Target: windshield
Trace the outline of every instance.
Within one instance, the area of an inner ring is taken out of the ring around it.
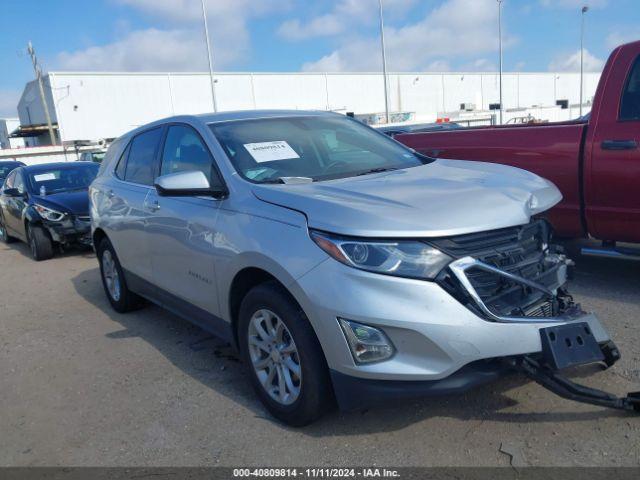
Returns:
[[[413,152],[394,141],[349,118],[341,117],[300,116],[296,117],[256,119],[216,123],[209,126],[225,150],[235,168],[244,178],[257,183],[281,182],[291,177],[304,177],[310,181],[326,180],[382,171],[419,166],[431,160]]]
[[[45,194],[58,193],[67,191],[87,189],[98,173],[99,165],[95,164],[79,165],[71,167],[66,166],[48,169],[39,169],[28,174],[31,191],[37,194]]]

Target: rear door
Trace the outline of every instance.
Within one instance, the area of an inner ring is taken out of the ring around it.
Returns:
[[[181,300],[214,315],[218,315],[218,307],[214,266],[214,243],[218,242],[216,224],[221,201],[210,197],[160,197],[154,188],[147,198],[146,207],[149,216],[148,228],[153,270],[154,284],[173,297],[165,299],[168,305],[177,300],[176,308],[182,308]],[[191,125],[181,124],[173,124],[168,126],[161,156],[160,175],[197,170],[201,171],[210,179],[218,174],[212,155],[199,133]],[[193,316],[196,321],[199,317],[195,311]]]
[[[145,231],[150,213],[145,207],[145,200],[151,189],[157,172],[157,156],[164,127],[156,127],[134,136],[129,145],[124,151],[114,172],[116,178],[107,189],[110,205],[108,212],[109,219],[107,223],[110,238],[123,268],[130,274],[133,274],[148,282],[152,280],[151,258],[148,239]]]
[[[590,122],[596,128],[591,132],[586,161],[585,182],[585,198],[587,217],[590,232],[596,239],[640,242],[640,195],[637,191],[640,187],[640,58],[638,50],[630,45],[619,50],[615,56],[615,62],[610,70],[603,73],[605,83],[604,90],[605,94],[600,105],[594,105],[594,112],[597,112]]]

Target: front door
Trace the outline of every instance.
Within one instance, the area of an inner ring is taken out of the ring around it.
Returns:
[[[161,196],[153,189],[148,195],[145,206],[150,215],[147,228],[153,268],[154,284],[175,298],[178,302],[183,301],[217,317],[219,312],[214,266],[214,256],[216,237],[216,225],[220,201],[210,197],[173,197]],[[161,157],[160,175],[187,171],[200,170],[210,179],[217,174],[213,164],[213,158],[201,137],[193,127],[183,124],[173,124],[168,127]]]
[[[590,120],[596,129],[592,136],[590,161],[587,161],[585,176],[585,199],[590,232],[594,237],[605,240],[615,240],[633,242],[640,242],[640,195],[638,191],[640,184],[640,59],[636,51],[621,49],[617,61],[619,65],[627,65],[618,72],[612,73],[606,80],[605,92],[622,92],[621,98],[610,98],[608,103],[600,104],[600,111],[597,117]]]
[[[18,190],[21,196],[9,197],[5,196],[5,202],[4,214],[5,222],[9,232],[13,232],[14,235],[26,241],[26,235],[23,214],[27,206],[26,189],[25,179],[22,170],[15,170],[15,176],[11,183],[12,187]],[[9,178],[7,181],[7,188],[9,188]]]

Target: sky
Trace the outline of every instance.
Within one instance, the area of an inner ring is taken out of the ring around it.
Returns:
[[[25,46],[32,41],[44,71],[204,71],[208,68],[200,0],[0,0],[0,117],[17,116],[16,106],[25,83],[33,79],[33,70]],[[214,69],[218,71],[378,71],[381,67],[378,0],[205,0],[213,53]],[[640,0],[502,0],[504,71],[575,71],[579,69],[581,7],[586,4],[590,7],[585,17],[585,70],[600,71],[612,47],[640,37]],[[383,0],[388,69],[394,71],[496,71],[498,62],[498,9],[496,0]]]

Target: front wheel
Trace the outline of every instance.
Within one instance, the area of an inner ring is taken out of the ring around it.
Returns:
[[[36,261],[46,260],[52,258],[54,254],[53,243],[49,235],[42,227],[36,226],[27,226],[27,236],[32,258]]]
[[[252,384],[260,399],[272,415],[284,423],[298,427],[311,423],[320,417],[333,403],[333,396],[326,362],[319,342],[304,312],[282,288],[271,282],[253,288],[243,300],[240,309],[238,331],[241,354],[248,368]]]

